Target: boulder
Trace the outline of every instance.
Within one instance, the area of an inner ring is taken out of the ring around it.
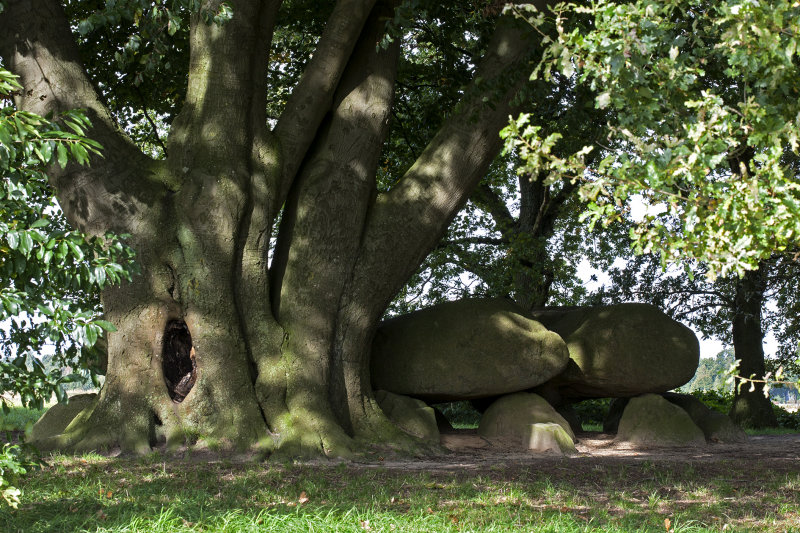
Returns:
[[[563,372],[534,392],[540,393],[556,404],[564,400],[615,397],[629,397],[647,393],[661,393],[685,384],[693,377],[699,363],[699,343],[695,335],[689,328],[667,316],[656,307],[648,304],[619,304],[609,306],[554,309],[535,312],[531,315],[564,339],[569,349],[570,361]]]
[[[729,443],[739,443],[747,440],[747,435],[742,429],[735,425],[730,417],[706,406],[702,401],[695,397],[687,394],[666,393],[662,396],[670,402],[684,409],[694,422],[703,432],[708,442]]]
[[[67,427],[76,417],[81,411],[92,406],[97,398],[97,394],[92,393],[72,396],[66,403],[58,403],[49,408],[32,427],[30,437],[30,441],[34,443],[42,443],[52,437],[62,434]]]
[[[392,393],[387,391],[380,390],[375,392],[375,399],[388,418],[404,431],[409,434],[426,440],[439,441],[440,434],[434,409],[420,400]]]
[[[566,434],[574,441],[575,436],[569,424],[546,400],[535,394],[522,392],[505,396],[499,399],[486,410],[481,419],[478,430],[478,434],[489,439],[506,439],[519,441],[530,437],[531,425],[546,423],[555,423],[562,427]]]
[[[522,441],[527,449],[538,453],[553,452],[569,455],[573,455],[578,453],[573,440],[567,433],[562,426],[556,423],[538,423],[528,426],[529,431]]]
[[[434,406],[432,406],[434,413],[438,429],[440,433],[450,433],[455,431],[455,429],[449,420],[444,414],[441,410]]]
[[[373,388],[416,397],[435,402],[483,398],[525,390],[545,382],[561,372],[568,361],[568,352],[565,344],[559,336],[525,315],[514,303],[500,299],[467,299],[438,305],[385,321],[378,329],[372,348],[371,371]]]
[[[702,430],[694,423],[686,411],[656,394],[647,394],[630,399],[619,422],[616,440],[620,441],[649,446],[698,446],[707,444]]]

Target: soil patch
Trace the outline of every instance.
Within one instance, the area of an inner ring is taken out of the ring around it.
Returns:
[[[731,463],[748,461],[749,466],[757,463],[760,468],[779,471],[800,472],[800,434],[752,436],[742,443],[734,444],[710,443],[704,446],[692,447],[644,447],[614,441],[614,434],[600,433],[578,433],[576,447],[579,454],[570,457],[552,453],[530,453],[520,449],[515,443],[491,442],[478,435],[475,430],[462,430],[442,435],[441,443],[449,453],[431,458],[380,458],[376,461],[358,464],[366,468],[377,467],[392,469],[430,471],[470,471],[481,472],[501,469],[505,467],[533,467],[538,470],[572,468],[580,470],[597,466],[651,463],[678,463],[695,465],[702,464],[709,466],[713,470],[731,468]],[[752,467],[741,465],[740,469],[746,470]]]

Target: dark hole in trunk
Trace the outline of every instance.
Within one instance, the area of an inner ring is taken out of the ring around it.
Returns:
[[[171,320],[167,325],[164,332],[162,361],[164,378],[170,396],[174,402],[178,403],[182,402],[193,386],[196,380],[197,370],[194,351],[190,332],[185,322],[181,320]]]

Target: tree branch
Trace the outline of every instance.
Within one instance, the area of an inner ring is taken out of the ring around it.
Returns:
[[[369,220],[356,276],[365,283],[369,283],[371,295],[362,297],[361,305],[384,306],[416,269],[425,256],[436,244],[450,222],[464,204],[500,149],[501,142],[498,134],[515,108],[511,104],[519,87],[527,77],[526,60],[534,50],[528,33],[508,17],[501,17],[488,51],[461,102],[397,186],[377,199]]]
[[[243,176],[249,174],[247,167],[255,131],[266,128],[266,82],[268,66],[268,53],[280,0],[238,0],[234,5],[232,19],[222,24],[206,24],[198,12],[192,16],[190,35],[191,48],[188,86],[185,104],[173,124],[169,139],[169,147],[172,157],[170,163],[174,170],[197,168],[213,173],[222,169],[229,170],[238,163],[241,167],[235,169]],[[202,8],[213,11],[217,9],[223,0],[209,0]]]
[[[274,131],[281,145],[283,164],[277,198],[278,207],[282,204],[302,162],[316,135],[319,127],[332,104],[335,91],[365,22],[376,0],[340,0],[337,4],[330,17],[316,49],[299,83],[294,89]]]
[[[385,21],[393,9],[392,2],[378,1],[364,28],[333,98],[332,111],[321,127],[292,185],[281,222],[281,229],[271,268],[274,306],[277,313],[280,290],[290,294],[287,307],[294,307],[293,301],[304,302],[308,301],[298,295],[314,289],[307,284],[307,271],[310,265],[319,260],[321,266],[314,279],[326,285],[331,299],[326,316],[334,316],[341,290],[357,251],[369,205],[375,194],[375,176],[392,106],[400,43],[393,43],[384,50],[376,47],[385,29]],[[309,295],[319,307],[327,304],[318,296]],[[307,307],[301,307],[298,312],[307,314]],[[330,217],[336,218],[335,231]],[[280,316],[285,314],[282,306]]]
[[[507,232],[512,228],[516,226],[517,222],[511,214],[502,198],[487,184],[481,183],[474,191],[471,197],[472,201],[482,209],[488,212],[494,221],[497,229],[507,236]]]
[[[488,237],[475,236],[469,237],[442,241],[437,245],[437,249],[441,249],[451,245],[474,244],[480,244],[497,245],[508,244],[509,241],[505,238],[496,238]]]
[[[153,162],[138,149],[130,139],[119,130],[106,107],[102,103],[80,64],[78,51],[65,14],[56,0],[6,0],[0,30],[0,53],[7,68],[19,76],[26,91],[14,100],[18,108],[44,115],[79,108],[85,109],[93,124],[89,136],[103,145],[103,158],[93,157],[91,167],[71,165],[65,170],[54,168],[49,174],[55,185],[61,206],[71,224],[91,234],[101,234],[106,231],[129,232],[142,212],[152,208],[155,195],[165,192],[163,186],[151,174]],[[123,210],[118,208],[121,202],[127,207]]]

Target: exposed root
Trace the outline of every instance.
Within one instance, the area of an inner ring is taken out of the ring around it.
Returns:
[[[275,448],[269,459],[274,460],[305,459],[321,457],[351,459],[356,456],[354,440],[346,434],[341,427],[330,419],[311,415],[307,413],[300,415],[286,413],[276,424],[277,433],[275,440]]]

